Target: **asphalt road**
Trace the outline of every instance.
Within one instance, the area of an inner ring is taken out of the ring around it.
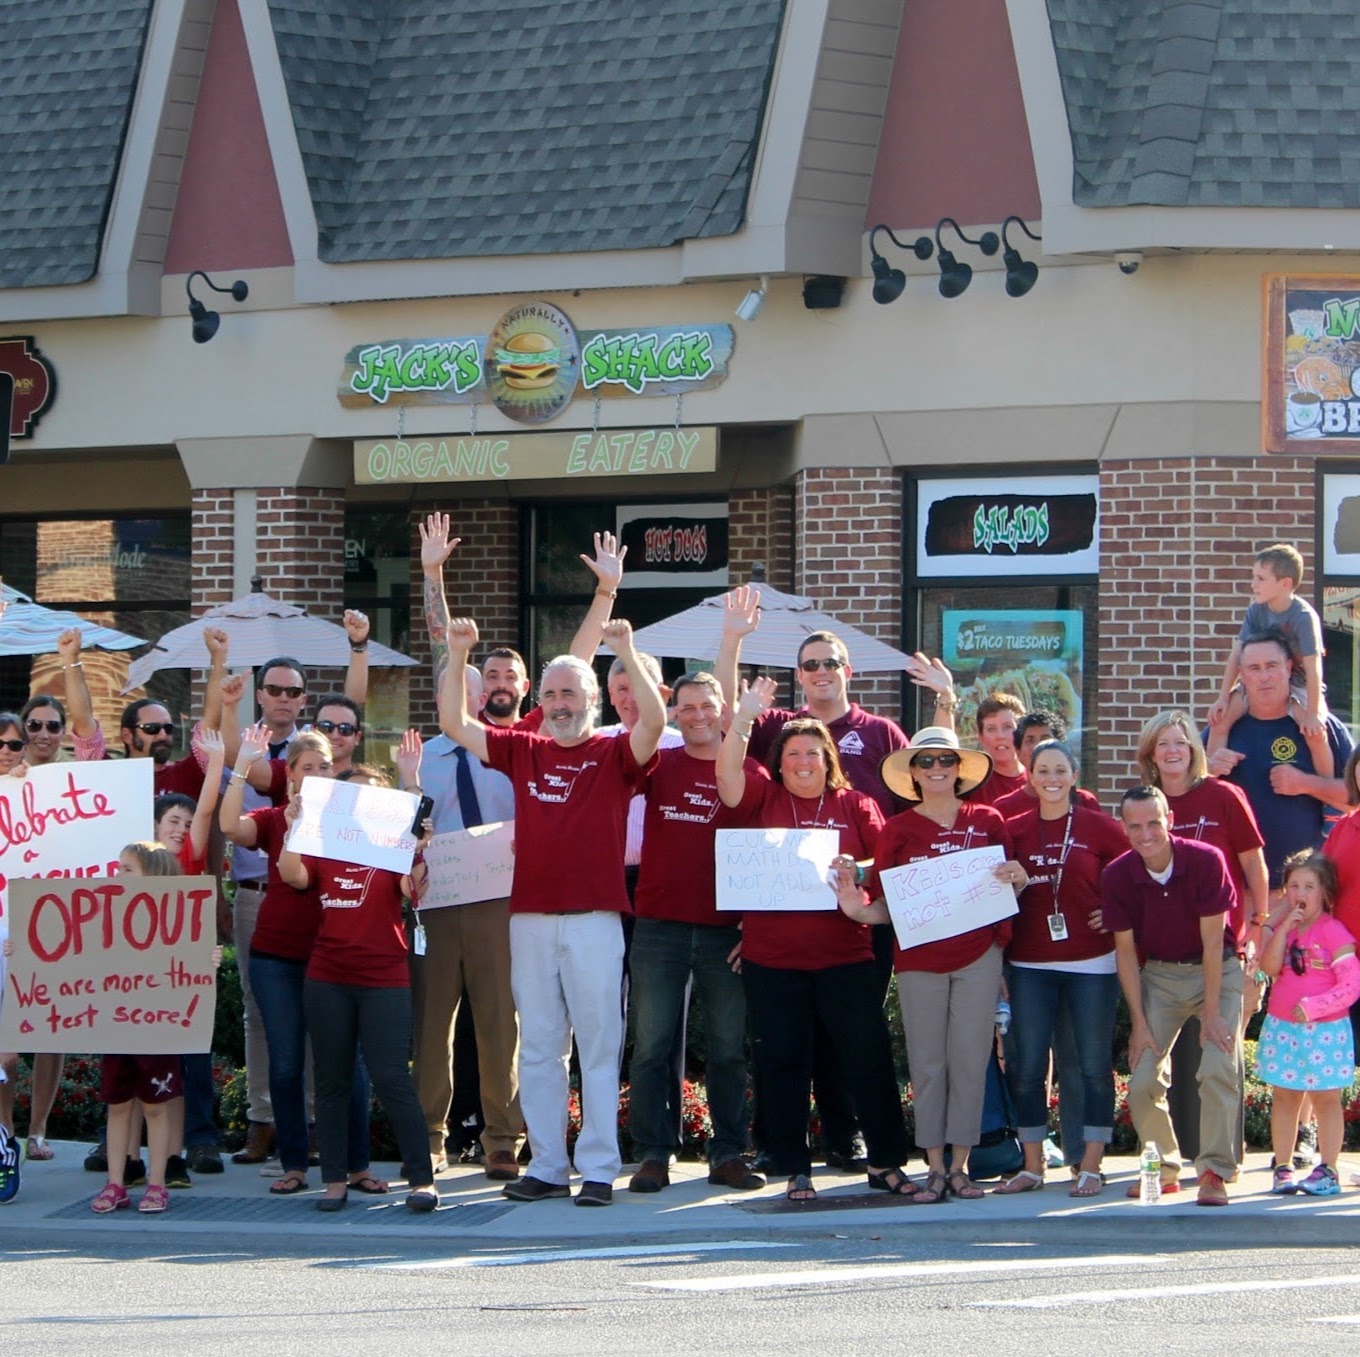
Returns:
[[[735,1230],[721,1238],[459,1243],[446,1239],[256,1240],[210,1232],[107,1237],[38,1228],[0,1234],[0,1354],[134,1354],[139,1357],[248,1353],[255,1357],[321,1353],[468,1354],[833,1354],[874,1351],[951,1354],[1213,1353],[1346,1352],[1360,1345],[1360,1250],[1328,1244],[1277,1248],[1258,1218],[1212,1242],[1193,1227],[1129,1232],[1130,1247],[1021,1230],[988,1230],[985,1238],[945,1238],[888,1212],[883,1223],[774,1237]]]

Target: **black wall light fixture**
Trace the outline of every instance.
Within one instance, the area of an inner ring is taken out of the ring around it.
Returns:
[[[246,282],[238,279],[229,287],[218,286],[201,270],[195,270],[187,276],[185,286],[189,302],[188,310],[192,320],[192,334],[194,342],[204,344],[213,338],[220,325],[220,316],[218,312],[206,308],[203,302],[193,296],[191,285],[195,278],[202,278],[209,288],[217,292],[231,295],[235,301],[242,302],[247,298],[249,290]]]
[[[930,258],[934,247],[929,237],[923,235],[910,244],[898,239],[887,225],[879,224],[871,229],[869,239],[871,254],[871,267],[874,278],[872,293],[875,302],[886,305],[896,300],[902,293],[905,287],[905,274],[901,269],[890,267],[889,262],[875,249],[874,238],[880,232],[885,233],[899,248],[911,251],[916,258],[923,261]]]
[[[965,243],[977,246],[982,254],[989,257],[995,255],[1000,247],[1000,240],[996,232],[988,231],[976,239],[966,236],[955,220],[949,216],[938,221],[935,231],[935,242],[940,272],[938,287],[940,294],[947,298],[957,297],[969,286],[973,272],[971,266],[959,260],[940,243],[940,230],[948,224]]]
[[[1005,267],[1005,292],[1012,297],[1024,297],[1036,283],[1039,269],[1036,263],[1024,260],[1007,239],[1008,228],[1013,224],[1018,225],[1031,240],[1040,241],[1041,236],[1031,231],[1021,217],[1012,214],[1006,218],[1001,227],[1002,256]]]

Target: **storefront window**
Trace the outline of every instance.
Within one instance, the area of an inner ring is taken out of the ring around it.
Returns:
[[[370,617],[372,639],[404,654],[411,654],[411,560],[410,519],[408,511],[354,507],[347,509],[345,521],[345,607],[361,610]],[[365,708],[366,739],[371,759],[386,763],[409,722],[409,669],[376,667],[370,668],[369,693]]]

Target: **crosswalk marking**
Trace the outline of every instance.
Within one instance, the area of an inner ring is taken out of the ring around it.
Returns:
[[[972,1301],[973,1308],[1022,1308],[1039,1309],[1081,1304],[1092,1304],[1247,1292],[1278,1291],[1353,1285],[1360,1285],[1360,1273],[1309,1278],[1260,1279],[1115,1290],[1096,1290],[1003,1300]]]
[[[396,1259],[354,1265],[367,1270],[437,1270],[455,1268],[494,1267],[591,1259],[617,1259],[639,1257],[684,1259],[688,1255],[719,1252],[784,1249],[798,1247],[795,1242],[747,1241],[718,1241],[675,1245],[670,1247],[646,1246],[616,1246],[450,1257],[435,1259]]]

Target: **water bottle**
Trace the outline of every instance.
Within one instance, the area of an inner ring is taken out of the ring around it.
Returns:
[[[1161,1196],[1161,1158],[1159,1150],[1154,1141],[1147,1141],[1144,1146],[1141,1154],[1139,1167],[1140,1181],[1139,1200],[1141,1204],[1148,1205],[1156,1203]]]
[[[997,1003],[994,1020],[997,1029],[1000,1035],[1005,1036],[1008,1031],[1012,1015],[1012,1008],[1006,999],[1000,999]]]

